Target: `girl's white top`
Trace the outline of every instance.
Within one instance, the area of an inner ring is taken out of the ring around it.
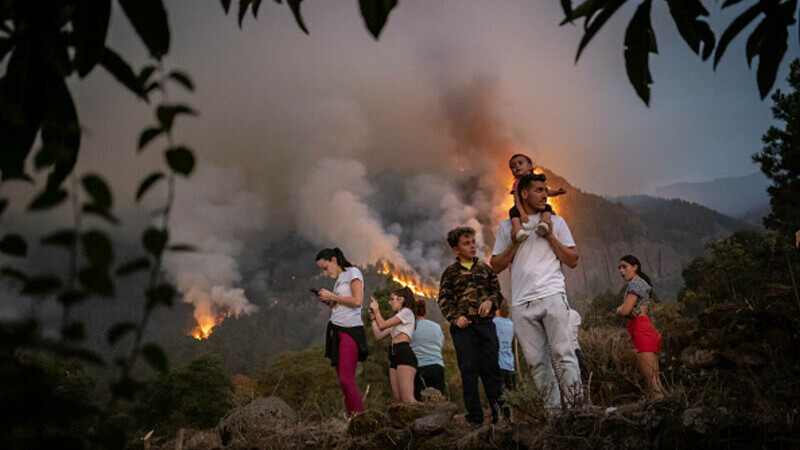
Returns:
[[[415,316],[412,310],[404,306],[396,315],[401,321],[401,323],[393,326],[390,334],[393,339],[401,333],[405,333],[410,338],[412,338],[415,326]]]
[[[361,312],[361,307],[349,307],[336,303],[331,312],[330,321],[335,325],[342,327],[352,327],[363,326],[363,322]],[[337,278],[332,292],[337,295],[343,297],[352,297],[351,282],[357,279],[362,281],[362,295],[363,293],[363,276],[359,269],[355,267],[349,267],[342,272]]]

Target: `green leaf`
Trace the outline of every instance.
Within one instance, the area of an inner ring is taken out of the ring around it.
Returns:
[[[224,11],[226,15],[230,12],[229,11],[231,3],[232,0],[221,0],[221,3]]]
[[[735,19],[726,29],[721,36],[715,52],[714,65],[715,70],[730,42],[762,12],[762,6],[760,3],[756,3]]]
[[[389,14],[397,4],[397,0],[359,0],[360,10],[366,26],[373,37],[377,40],[388,19]],[[298,6],[298,15],[299,13],[299,4]]]
[[[176,294],[174,287],[171,284],[165,283],[150,289],[146,293],[147,302],[146,305],[146,310],[151,311],[155,306],[162,305],[166,307],[171,307],[173,303],[173,300]]]
[[[132,322],[120,322],[115,324],[107,331],[106,335],[106,339],[109,344],[112,345],[116,344],[119,340],[129,333],[136,330],[137,328],[136,324]]]
[[[4,236],[0,242],[0,252],[10,256],[25,257],[27,253],[27,243],[20,235],[14,234],[9,234]]]
[[[79,75],[82,79],[89,73],[100,60],[101,55],[104,49],[111,11],[111,0],[77,0],[72,18],[72,26],[75,52],[74,61]]]
[[[149,269],[150,265],[150,261],[146,257],[142,257],[128,262],[122,265],[116,270],[115,274],[118,276],[125,276],[134,273],[138,271]]]
[[[86,336],[86,331],[84,323],[79,321],[75,321],[65,325],[62,329],[62,335],[66,340],[75,341],[81,341],[85,340]]]
[[[650,19],[651,0],[647,0],[639,5],[627,28],[624,42],[625,48],[624,53],[628,77],[639,97],[649,106],[650,91],[649,86],[652,82],[648,60],[655,38]]]
[[[195,116],[197,115],[196,111],[185,105],[178,104],[176,105],[162,105],[157,108],[156,115],[159,122],[162,128],[167,131],[171,130],[174,119],[177,115],[183,114]]]
[[[92,174],[82,177],[82,182],[85,189],[92,199],[94,204],[99,208],[107,210],[111,207],[112,201],[112,197],[111,192],[103,179],[99,176]]]
[[[788,24],[781,23],[776,20],[770,26],[765,36],[759,52],[759,61],[757,73],[757,81],[760,94],[762,100],[767,97],[774,84],[779,67],[784,55],[788,48]]]
[[[252,8],[251,6],[252,13],[254,18],[257,18],[258,13],[262,0],[252,0]]]
[[[46,275],[42,276],[37,276],[27,280],[20,294],[26,295],[41,296],[47,295],[61,288],[62,284],[61,280],[58,277],[50,275]]]
[[[28,209],[33,210],[41,210],[55,207],[66,199],[68,194],[66,190],[59,188],[54,190],[50,189],[47,189],[36,197],[29,206]]]
[[[193,252],[197,251],[196,247],[192,245],[188,244],[174,244],[176,245],[172,245],[167,248],[168,251],[177,252]]]
[[[93,230],[83,233],[82,240],[84,253],[90,266],[94,268],[103,269],[107,269],[113,261],[114,257],[112,244],[106,233],[98,230]]]
[[[165,152],[165,157],[170,168],[174,171],[185,176],[190,175],[195,165],[195,159],[193,153],[187,147],[179,146],[170,149]]]
[[[704,21],[698,19],[699,16],[708,16],[708,12],[699,0],[668,0],[668,4],[670,12],[679,31],[684,40],[696,54],[700,54],[700,47],[702,42],[702,59],[705,60],[712,54],[715,41],[715,37],[708,24]]]
[[[239,0],[238,21],[238,25],[241,29],[242,25],[243,19],[245,17],[248,7],[249,7],[252,0]]]
[[[118,399],[133,400],[138,392],[144,388],[144,384],[133,379],[128,376],[126,376],[117,382],[111,384],[110,388],[113,396]],[[126,362],[122,361],[122,366],[124,366]]]
[[[0,216],[4,212],[9,203],[10,202],[6,199],[0,199]]]
[[[16,279],[18,281],[25,283],[30,279],[26,274],[19,270],[9,266],[4,266],[0,271],[0,275],[10,278]]]
[[[141,198],[154,184],[156,182],[161,179],[165,176],[162,172],[155,172],[143,180],[138,189],[136,195],[136,201],[138,202]]]
[[[292,12],[298,25],[305,34],[309,34],[309,33],[304,23],[300,10],[300,4],[303,0],[287,0],[288,5],[289,5]]]
[[[142,238],[142,243],[145,250],[156,257],[159,257],[163,252],[168,241],[169,235],[167,230],[161,230],[151,227],[144,231]]]
[[[148,49],[152,57],[159,60],[168,52],[170,44],[170,32],[167,13],[161,0],[118,0],[118,1],[133,27]]]
[[[740,3],[743,0],[726,0],[721,7],[723,9],[736,4]]]
[[[115,289],[114,283],[106,269],[91,267],[85,267],[79,271],[79,280],[89,291],[101,296],[110,297],[114,297]]]
[[[185,73],[181,71],[177,71],[172,71],[169,75],[169,77],[177,82],[183,86],[189,91],[194,91],[194,85],[190,77]]]
[[[151,367],[161,372],[166,372],[168,367],[167,357],[160,347],[152,343],[145,344],[141,351],[144,358]]]
[[[65,306],[71,306],[79,303],[87,299],[88,295],[85,291],[77,290],[67,290],[58,294],[58,299],[59,303]]]
[[[565,17],[565,21],[570,22],[572,22],[572,17],[573,13],[572,6],[572,1],[570,0],[560,0],[561,7]]]
[[[584,28],[585,26],[585,32],[579,44],[579,46],[575,60],[578,61],[582,52],[594,36],[600,29],[627,0],[610,0],[602,9],[594,20],[591,20],[594,13],[586,18]]]
[[[146,101],[149,101],[142,85],[128,63],[123,60],[118,54],[109,48],[105,48],[100,61],[102,66],[119,82],[136,95]]]
[[[149,127],[144,130],[141,134],[139,139],[138,150],[142,150],[149,142],[164,132],[164,128],[153,127]]]
[[[40,241],[42,244],[52,246],[59,246],[63,247],[70,248],[74,245],[75,239],[75,234],[74,230],[70,229],[63,229],[54,232],[42,238]]]
[[[145,86],[156,69],[154,65],[149,65],[142,68],[142,69],[137,77],[140,85]]]

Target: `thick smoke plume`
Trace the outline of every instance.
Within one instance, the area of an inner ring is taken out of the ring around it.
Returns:
[[[195,306],[195,318],[205,334],[225,317],[254,313],[259,309],[249,302],[243,289],[236,287],[243,280],[238,263],[245,248],[243,236],[248,233],[263,231],[266,225],[266,216],[262,200],[244,188],[245,180],[241,168],[220,168],[204,163],[189,180],[178,184],[177,189],[178,194],[171,225],[172,242],[186,243],[196,247],[196,252],[172,252],[165,259],[165,268],[175,281],[179,291],[185,295],[183,301]]]

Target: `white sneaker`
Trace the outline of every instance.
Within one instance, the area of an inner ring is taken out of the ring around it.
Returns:
[[[530,232],[524,229],[520,229],[516,234],[515,237],[516,241],[520,243],[525,241],[529,236]]]
[[[550,231],[548,224],[545,222],[539,222],[535,230],[535,233],[539,236],[543,237],[547,235]]]

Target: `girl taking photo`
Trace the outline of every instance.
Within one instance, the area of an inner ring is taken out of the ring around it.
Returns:
[[[652,290],[649,277],[641,271],[641,262],[632,254],[621,257],[618,266],[621,275],[627,282],[622,304],[616,310],[617,314],[628,318],[627,329],[637,354],[637,365],[647,384],[650,396],[658,399],[663,398],[662,388],[659,377],[658,360],[658,355],[661,351],[661,336],[654,327],[648,315],[648,311]]]
[[[363,411],[363,400],[355,379],[355,375],[358,361],[364,361],[367,356],[367,344],[361,312],[364,285],[362,273],[347,260],[339,248],[321,250],[316,257],[316,264],[324,274],[336,280],[333,290],[321,289],[317,294],[321,302],[332,308],[330,320],[327,327],[325,356],[331,359],[331,363],[335,368],[339,383],[343,393],[346,410],[349,416]]]
[[[389,300],[391,309],[397,314],[387,319],[383,320],[378,303],[373,297],[370,304],[370,318],[374,337],[378,340],[390,335],[392,340],[389,346],[390,374],[390,381],[394,400],[403,403],[414,403],[414,382],[417,365],[417,359],[410,345],[411,338],[415,328],[415,315],[413,311],[415,304],[415,298],[411,289],[405,287],[392,292]]]

